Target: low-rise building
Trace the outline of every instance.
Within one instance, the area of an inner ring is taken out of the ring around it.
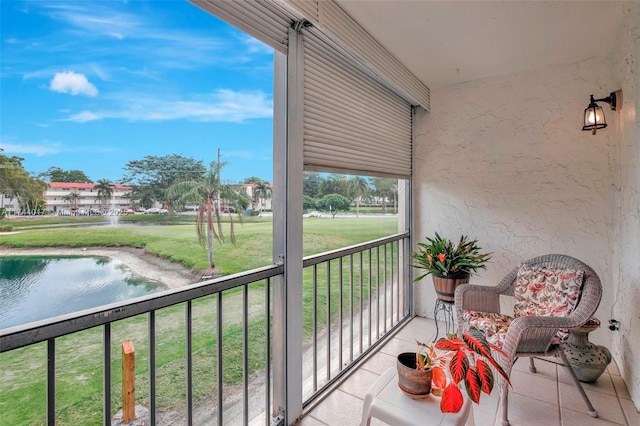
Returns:
[[[256,194],[256,184],[242,184],[241,186],[246,194],[251,200],[250,209],[258,211],[272,211],[271,194],[264,194],[259,192]],[[273,191],[273,187],[272,183],[267,185],[270,191]]]
[[[97,195],[96,184],[92,183],[79,183],[51,182],[48,189],[44,192],[45,204],[45,209],[52,212],[62,214],[68,213],[73,214],[80,212],[88,214],[92,212],[108,213],[110,209],[114,212],[132,207],[132,201],[129,197],[132,187],[119,184],[115,184],[111,186],[112,192],[111,199],[103,203],[100,199],[96,199]],[[77,197],[73,196],[67,197],[71,194],[77,194]]]

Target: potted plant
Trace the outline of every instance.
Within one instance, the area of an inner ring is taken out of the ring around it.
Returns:
[[[486,267],[485,263],[490,259],[490,253],[480,253],[481,248],[477,244],[477,240],[469,240],[467,236],[462,235],[458,243],[454,244],[451,240],[443,238],[436,232],[434,238],[426,237],[427,243],[418,243],[418,251],[412,253],[413,262],[411,266],[426,271],[413,280],[418,281],[431,273],[438,298],[447,302],[453,302],[455,289],[458,285],[469,282],[470,274]]]
[[[423,376],[428,377],[429,384],[422,387],[437,396],[441,396],[440,407],[442,413],[458,413],[463,405],[463,398],[459,384],[463,382],[470,399],[475,403],[479,403],[481,392],[490,394],[494,385],[494,377],[491,366],[510,384],[508,376],[493,357],[491,350],[503,353],[498,347],[488,342],[480,331],[472,328],[462,335],[462,339],[453,334],[439,339],[435,346],[418,342],[418,351],[414,353],[403,353],[398,356],[398,367],[399,387],[406,393],[414,397],[420,395],[405,389],[418,389],[415,385],[407,382],[418,378],[418,374],[412,375],[407,373],[407,368],[430,373]]]

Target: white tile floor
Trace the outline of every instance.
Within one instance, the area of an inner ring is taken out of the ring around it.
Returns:
[[[602,426],[609,425],[640,426],[640,416],[614,363],[610,364],[608,369],[594,384],[582,384],[600,418],[591,418],[577,390],[563,367],[554,363],[552,358],[536,360],[537,374],[529,373],[527,359],[520,359],[515,365],[511,375],[513,388],[509,394],[509,418],[512,426]],[[395,367],[397,353],[416,350],[415,339],[433,340],[435,333],[435,324],[433,320],[415,317],[384,346],[323,400],[309,411],[298,424],[302,426],[328,425],[333,426],[348,426],[360,424],[364,397],[369,387],[387,368]],[[480,404],[473,407],[475,426],[492,426],[500,423],[497,418],[499,392],[497,387],[490,396],[482,394]],[[385,424],[372,418],[371,425]]]

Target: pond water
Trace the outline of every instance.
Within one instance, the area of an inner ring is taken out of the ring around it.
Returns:
[[[156,282],[148,282],[137,277],[120,262],[104,257],[23,256],[0,257],[0,328],[6,328],[133,298],[167,289],[164,285]]]

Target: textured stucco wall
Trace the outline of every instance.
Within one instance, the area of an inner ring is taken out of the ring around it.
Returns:
[[[583,111],[592,92],[596,97],[605,96],[614,89],[610,60],[592,59],[569,65],[551,67],[445,87],[432,92],[432,113],[418,112],[416,118],[414,198],[415,236],[419,239],[436,231],[453,239],[466,234],[478,239],[481,246],[494,254],[486,271],[472,278],[472,282],[494,285],[505,273],[524,259],[548,253],[565,253],[585,261],[598,273],[606,290],[597,315],[605,324],[611,316],[613,297],[612,255],[615,193],[614,172],[617,168],[617,114],[605,106],[606,119],[613,129],[600,130],[596,136],[581,131]],[[431,317],[435,300],[435,293],[430,278],[416,284],[415,302],[417,315]],[[611,348],[611,332],[605,326],[592,334],[594,340]]]
[[[640,408],[640,318],[640,113],[640,48],[640,3],[633,3],[627,10],[627,26],[622,35],[613,59],[613,75],[623,92],[623,107],[620,111],[618,126],[618,145],[619,166],[614,176],[616,192],[614,215],[613,278],[615,292],[613,298],[613,316],[620,321],[620,331],[613,335],[613,355],[619,366],[636,407]]]
[[[438,232],[453,239],[466,234],[478,239],[482,247],[494,253],[488,269],[472,278],[472,282],[493,285],[511,268],[524,259],[547,253],[565,253],[581,259],[594,268],[603,282],[604,294],[597,314],[605,325],[590,335],[591,340],[610,348],[629,390],[636,409],[640,407],[640,246],[640,62],[640,2],[628,5],[626,20],[616,51],[607,58],[594,58],[570,65],[551,67],[445,87],[432,91],[432,112],[418,111],[416,117],[414,200],[414,221],[417,239]],[[581,130],[581,114],[588,102],[588,94],[603,98],[616,89],[623,90],[623,107],[615,113],[603,104],[609,127],[594,136]],[[431,317],[436,295],[428,278],[415,285],[415,308],[418,315]],[[620,320],[620,331],[611,332],[606,323],[611,317]]]

